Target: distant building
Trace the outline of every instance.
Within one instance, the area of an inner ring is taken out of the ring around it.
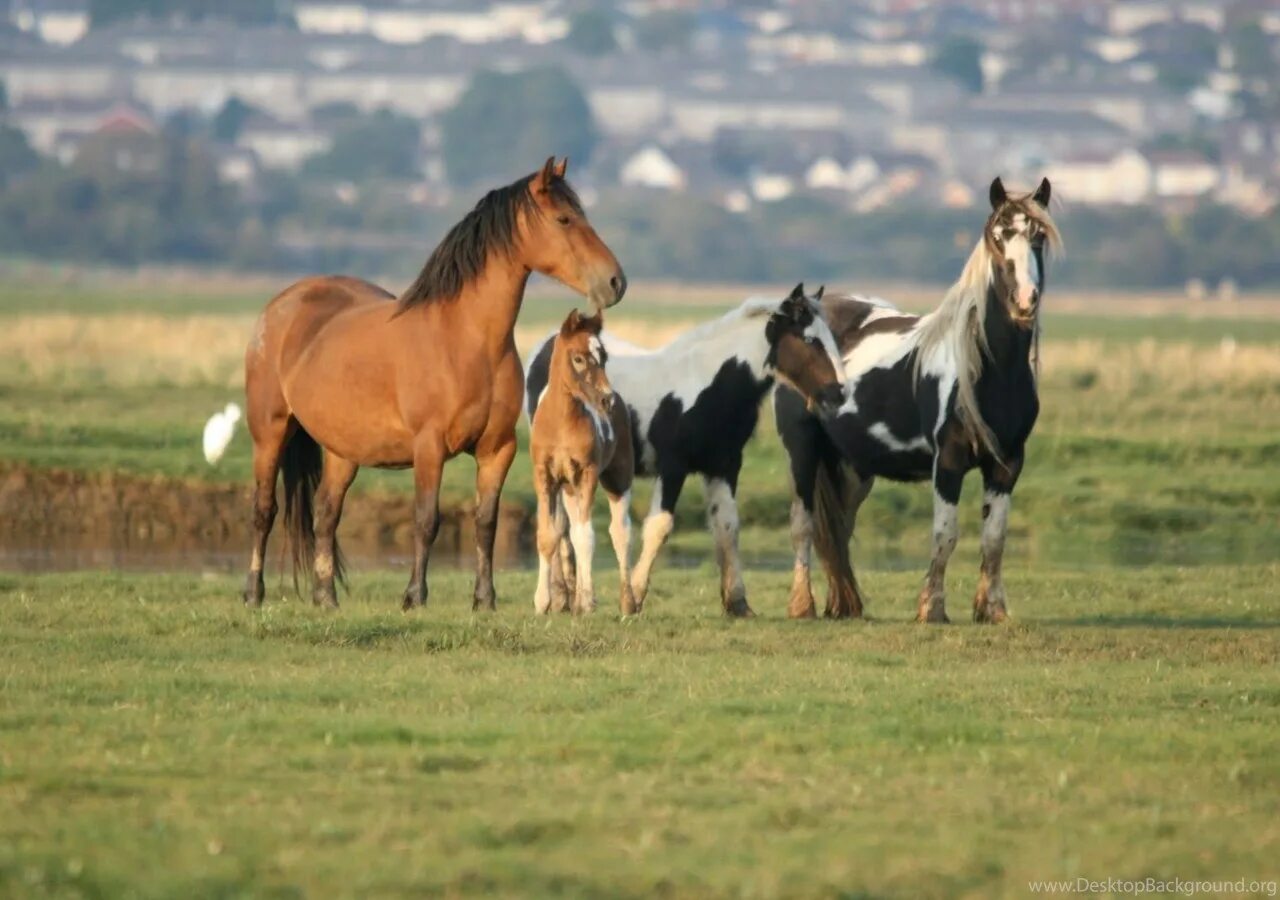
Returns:
[[[10,7],[9,19],[11,24],[19,30],[33,34],[45,43],[63,46],[77,43],[88,31],[91,22],[86,0],[15,0]]]
[[[1078,154],[1050,164],[1044,172],[1053,184],[1056,192],[1069,202],[1087,205],[1116,204],[1137,204],[1147,201],[1151,197],[1153,173],[1152,164],[1137,150],[1127,149],[1115,154]]]
[[[252,152],[262,168],[297,171],[307,159],[330,150],[333,141],[330,136],[304,124],[284,122],[264,114],[256,114],[243,124],[236,141],[236,146]]]
[[[663,150],[654,145],[648,145],[634,154],[622,165],[619,175],[619,181],[624,185],[675,191],[683,191],[687,182],[685,173]]]

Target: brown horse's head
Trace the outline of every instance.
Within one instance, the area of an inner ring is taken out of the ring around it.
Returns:
[[[626,277],[614,254],[595,232],[577,198],[565,181],[567,158],[558,162],[552,156],[528,182],[528,190],[533,199],[533,214],[524,216],[525,257],[529,267],[558,280],[587,297],[597,311],[614,305],[622,299],[627,287]]]
[[[845,396],[843,366],[835,339],[824,317],[820,302],[823,291],[821,286],[813,297],[806,296],[801,282],[770,316],[766,328],[766,337],[770,345],[767,363],[773,375],[803,396],[811,410],[825,415],[834,414],[844,402]]]
[[[553,377],[559,379],[564,389],[596,409],[606,411],[610,409],[613,401],[613,391],[605,371],[607,356],[599,335],[603,326],[600,312],[585,317],[575,309],[568,316],[562,325],[554,346],[551,367]]]

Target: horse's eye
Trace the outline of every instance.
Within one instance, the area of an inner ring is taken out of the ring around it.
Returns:
[[[567,215],[561,215],[557,217],[557,222],[562,225],[566,226],[571,223],[571,218]]]

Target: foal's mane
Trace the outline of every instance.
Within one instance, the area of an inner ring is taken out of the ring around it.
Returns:
[[[530,184],[535,176],[530,174],[509,185],[489,191],[464,218],[453,227],[431,254],[414,282],[398,300],[398,312],[435,302],[457,299],[467,283],[481,274],[493,252],[509,256],[514,249],[518,236],[518,222],[521,214],[540,215],[540,210],[531,193]],[[577,194],[564,178],[551,176],[549,189],[553,197],[579,212],[582,207]]]
[[[949,349],[955,361],[957,382],[957,410],[962,424],[975,447],[982,446],[1000,460],[999,448],[978,407],[975,387],[981,372],[983,355],[990,355],[985,326],[988,291],[993,283],[992,265],[994,254],[990,234],[992,222],[1010,207],[1041,226],[1049,250],[1061,249],[1060,232],[1047,210],[1028,193],[1011,197],[992,213],[983,227],[982,234],[957,280],[948,290],[938,308],[923,317],[914,332],[916,351],[914,370],[917,382],[926,359]],[[1038,320],[1034,326],[1038,337]]]

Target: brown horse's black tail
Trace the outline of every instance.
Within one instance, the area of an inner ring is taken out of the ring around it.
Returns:
[[[304,572],[309,580],[314,580],[314,564],[316,547],[314,498],[323,470],[323,453],[318,443],[299,425],[287,441],[282,451],[281,465],[284,487],[284,524],[290,540],[293,568],[294,588],[298,589],[299,571]],[[336,578],[345,585],[345,568],[336,537],[334,541],[334,569]]]

